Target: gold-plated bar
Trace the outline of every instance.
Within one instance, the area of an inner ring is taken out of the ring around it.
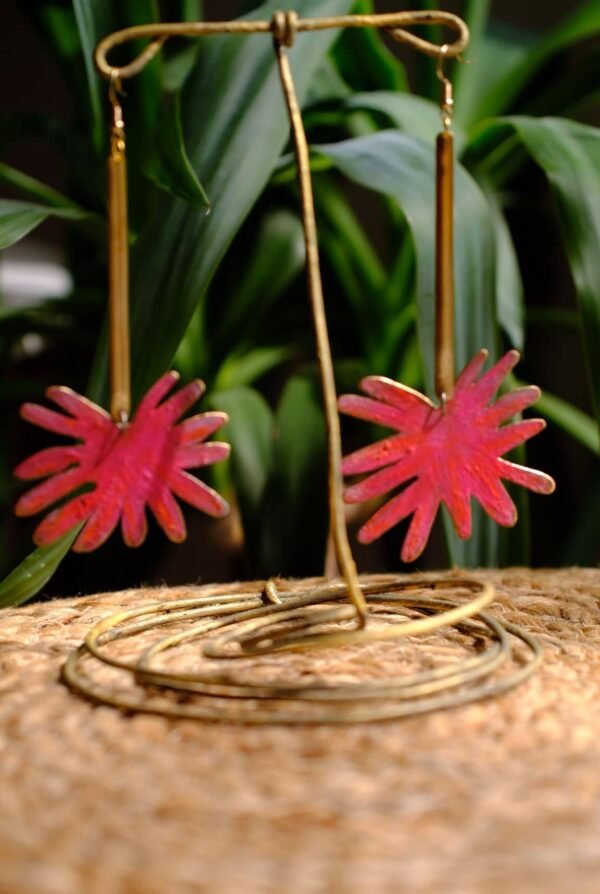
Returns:
[[[127,178],[124,124],[120,105],[113,104],[114,117],[111,135],[111,146],[107,164],[108,185],[109,301],[110,377],[111,396],[110,403],[111,415],[116,422],[124,422],[128,419],[131,407],[129,306],[129,269],[127,191]]]
[[[438,397],[450,398],[453,394],[455,370],[454,347],[454,250],[453,227],[454,158],[453,133],[446,128],[438,135],[436,143],[436,239],[435,286],[436,300],[435,353],[435,387]]]
[[[328,451],[328,485],[330,520],[330,531],[339,565],[347,586],[349,596],[355,607],[359,624],[363,626],[368,611],[366,601],[359,586],[357,572],[349,544],[344,514],[343,483],[341,468],[341,436],[333,364],[329,341],[323,296],[308,145],[286,49],[280,42],[276,40],[276,51],[281,82],[290,120],[296,156],[302,215],[305,240],[308,288],[316,340],[324,403]]]

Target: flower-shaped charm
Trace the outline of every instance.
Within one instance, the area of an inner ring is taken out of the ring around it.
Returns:
[[[440,502],[446,505],[458,535],[465,540],[471,535],[471,496],[475,497],[491,517],[500,525],[513,526],[517,519],[516,509],[501,479],[518,484],[538,493],[550,493],[556,488],[553,479],[544,473],[518,465],[500,457],[546,427],[542,419],[530,419],[502,425],[537,400],[541,391],[535,386],[524,387],[491,402],[501,383],[520,358],[517,351],[510,351],[486,373],[479,376],[488,353],[483,349],[470,362],[457,379],[454,394],[443,407],[437,407],[428,398],[413,390],[384,377],[368,377],[361,382],[361,388],[369,397],[345,395],[339,399],[340,410],[349,415],[395,429],[399,433],[357,451],[343,459],[344,474],[375,472],[345,491],[345,502],[355,503],[377,497],[401,485],[408,485],[382,506],[360,529],[359,538],[362,543],[372,542],[408,516],[413,516],[401,551],[402,561],[415,561],[425,548]]]
[[[180,542],[186,538],[185,520],[175,496],[214,517],[224,517],[230,509],[221,496],[185,470],[209,465],[228,457],[229,444],[203,441],[227,421],[227,415],[220,412],[199,414],[176,424],[204,391],[204,384],[197,379],[163,401],[180,377],[176,372],[169,372],[156,382],[143,398],[131,423],[120,426],[101,408],[67,387],[51,387],[46,394],[64,413],[33,404],[23,404],[21,414],[26,420],[50,431],[76,439],[79,443],[48,448],[33,455],[18,466],[14,474],[21,479],[48,479],[27,492],[18,500],[15,512],[20,516],[31,516],[49,508],[60,500],[69,499],[49,513],[36,529],[33,539],[38,546],[49,545],[79,523],[86,522],[72,548],[77,552],[89,552],[104,544],[120,520],[125,544],[135,547],[143,543],[147,534],[146,505],[170,540]]]

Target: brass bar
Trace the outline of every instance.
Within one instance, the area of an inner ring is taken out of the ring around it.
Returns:
[[[355,607],[360,626],[364,625],[367,613],[367,605],[359,585],[356,567],[350,550],[344,514],[343,485],[341,466],[341,436],[334,373],[324,305],[318,248],[316,223],[310,166],[309,151],[286,48],[276,40],[275,47],[282,86],[289,115],[294,142],[305,240],[308,288],[316,340],[324,403],[328,451],[328,487],[330,518],[330,535],[333,540],[339,565],[345,580],[350,598]]]
[[[121,107],[117,103],[113,107],[114,117],[111,135],[111,148],[107,163],[108,185],[109,315],[111,414],[116,422],[127,422],[131,407],[130,359],[129,310],[129,269],[127,191],[127,179],[124,126]]]
[[[96,66],[103,77],[109,79],[116,74],[121,79],[132,77],[140,73],[161,48],[163,42],[170,37],[196,37],[220,34],[264,34],[272,32],[273,24],[268,21],[235,20],[224,22],[153,23],[126,28],[109,35],[99,42],[95,55]],[[455,41],[447,46],[446,56],[450,58],[458,56],[468,44],[469,30],[464,21],[454,14],[442,11],[404,11],[390,14],[346,15],[332,17],[296,19],[295,31],[302,32],[354,27],[371,27],[387,30],[392,38],[432,57],[438,57],[440,49],[438,45],[415,35],[404,29],[417,26],[443,25],[453,30],[457,36]],[[108,53],[116,46],[140,39],[150,39],[151,43],[130,63],[118,68],[107,61]]]
[[[453,394],[455,371],[454,346],[454,256],[453,221],[454,161],[453,133],[445,128],[438,136],[436,143],[436,222],[435,289],[436,298],[435,329],[435,387],[438,397],[450,398]]]

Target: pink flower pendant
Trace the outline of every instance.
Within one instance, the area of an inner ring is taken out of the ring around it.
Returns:
[[[137,547],[144,542],[147,532],[146,505],[150,509],[168,538],[177,543],[186,539],[185,520],[175,496],[214,517],[224,517],[230,509],[221,496],[185,470],[206,466],[226,458],[230,450],[229,444],[203,441],[229,420],[222,412],[202,413],[175,424],[198,399],[206,386],[196,379],[163,401],[180,377],[177,372],[168,372],[153,385],[142,400],[132,421],[124,426],[117,425],[105,410],[66,387],[54,387],[47,390],[47,397],[65,412],[61,413],[28,402],[21,407],[21,415],[30,422],[48,430],[77,440],[76,444],[51,447],[33,455],[18,466],[14,474],[21,479],[47,479],[24,494],[16,504],[16,515],[29,516],[44,511],[60,500],[69,499],[48,514],[34,532],[34,541],[39,547],[50,544],[81,522],[86,522],[72,548],[77,552],[89,552],[103,545],[121,520],[123,538],[128,546]]]
[[[435,406],[428,398],[409,388],[384,377],[366,377],[360,387],[369,396],[343,395],[338,402],[340,410],[349,415],[390,427],[399,433],[350,454],[343,461],[344,474],[373,473],[345,491],[345,502],[355,503],[374,498],[408,482],[407,486],[382,506],[360,529],[359,540],[364,543],[372,542],[408,516],[412,518],[400,555],[404,563],[416,560],[426,545],[441,502],[446,505],[458,535],[465,540],[471,535],[471,496],[475,497],[490,517],[502,526],[513,526],[517,519],[516,508],[502,483],[502,479],[521,485],[535,492],[549,494],[555,489],[555,481],[547,474],[501,459],[503,455],[545,428],[544,419],[532,419],[501,425],[538,400],[541,391],[535,386],[525,387],[491,401],[505,377],[519,360],[518,351],[510,351],[486,373],[479,376],[488,353],[483,349],[470,362],[457,379],[454,393],[443,408]]]

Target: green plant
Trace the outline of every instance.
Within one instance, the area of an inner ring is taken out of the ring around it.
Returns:
[[[137,396],[173,362],[184,375],[206,379],[213,404],[229,411],[233,456],[218,486],[236,496],[245,532],[247,573],[313,573],[322,563],[325,546],[324,434],[314,370],[314,350],[302,284],[303,252],[292,157],[286,150],[287,124],[269,40],[250,38],[213,38],[172,45],[127,87],[132,239],[132,311],[134,390]],[[578,407],[548,393],[538,409],[590,452],[599,452],[600,374],[600,130],[576,120],[597,102],[600,86],[597,46],[585,41],[600,36],[600,11],[596,0],[581,3],[566,21],[546,36],[516,35],[495,27],[487,0],[465,0],[463,11],[472,31],[468,65],[454,67],[458,153],[456,200],[457,363],[462,364],[483,345],[495,355],[505,343],[521,349],[533,327],[554,333],[566,314],[525,302],[526,261],[520,261],[519,214],[551,195],[578,303],[566,316],[585,352],[589,392]],[[331,331],[341,390],[351,388],[365,372],[390,375],[418,388],[431,387],[433,335],[433,141],[439,126],[435,72],[431,59],[416,60],[414,79],[419,95],[411,94],[405,69],[376,32],[326,33],[300,37],[291,54],[311,145]],[[11,373],[3,398],[36,397],[14,356],[24,333],[42,334],[49,351],[72,346],[67,380],[83,387],[88,348],[81,343],[81,329],[99,331],[104,313],[104,185],[99,174],[105,149],[104,87],[93,70],[90,52],[99,38],[114,28],[159,18],[158,5],[150,0],[100,4],[74,0],[71,8],[40,0],[30,11],[75,87],[85,131],[76,138],[65,122],[52,122],[52,134],[71,158],[65,196],[8,165],[0,165],[0,179],[20,198],[0,201],[0,246],[11,245],[51,215],[69,221],[74,295],[21,311],[0,305],[0,357]],[[527,505],[520,499],[526,525],[508,535],[477,515],[474,538],[465,545],[446,529],[452,561],[466,566],[528,560]],[[0,587],[2,605],[34,596],[69,549],[67,540],[52,552],[35,551]],[[597,561],[600,475],[594,465],[590,504],[579,513],[575,537],[564,548],[569,561]],[[377,241],[351,204],[347,180],[370,192],[385,235]],[[372,10],[371,0],[297,0],[300,15]],[[87,392],[96,400],[106,399],[105,335],[101,335]],[[183,0],[163,5],[163,18],[201,18],[200,3]],[[574,48],[588,59],[586,79],[579,66],[563,69],[564,56]],[[7,509],[14,493],[5,469],[0,495]],[[268,1],[248,14],[267,18],[279,4]],[[32,121],[32,129],[49,128],[48,122]],[[41,392],[46,373],[32,389]]]

